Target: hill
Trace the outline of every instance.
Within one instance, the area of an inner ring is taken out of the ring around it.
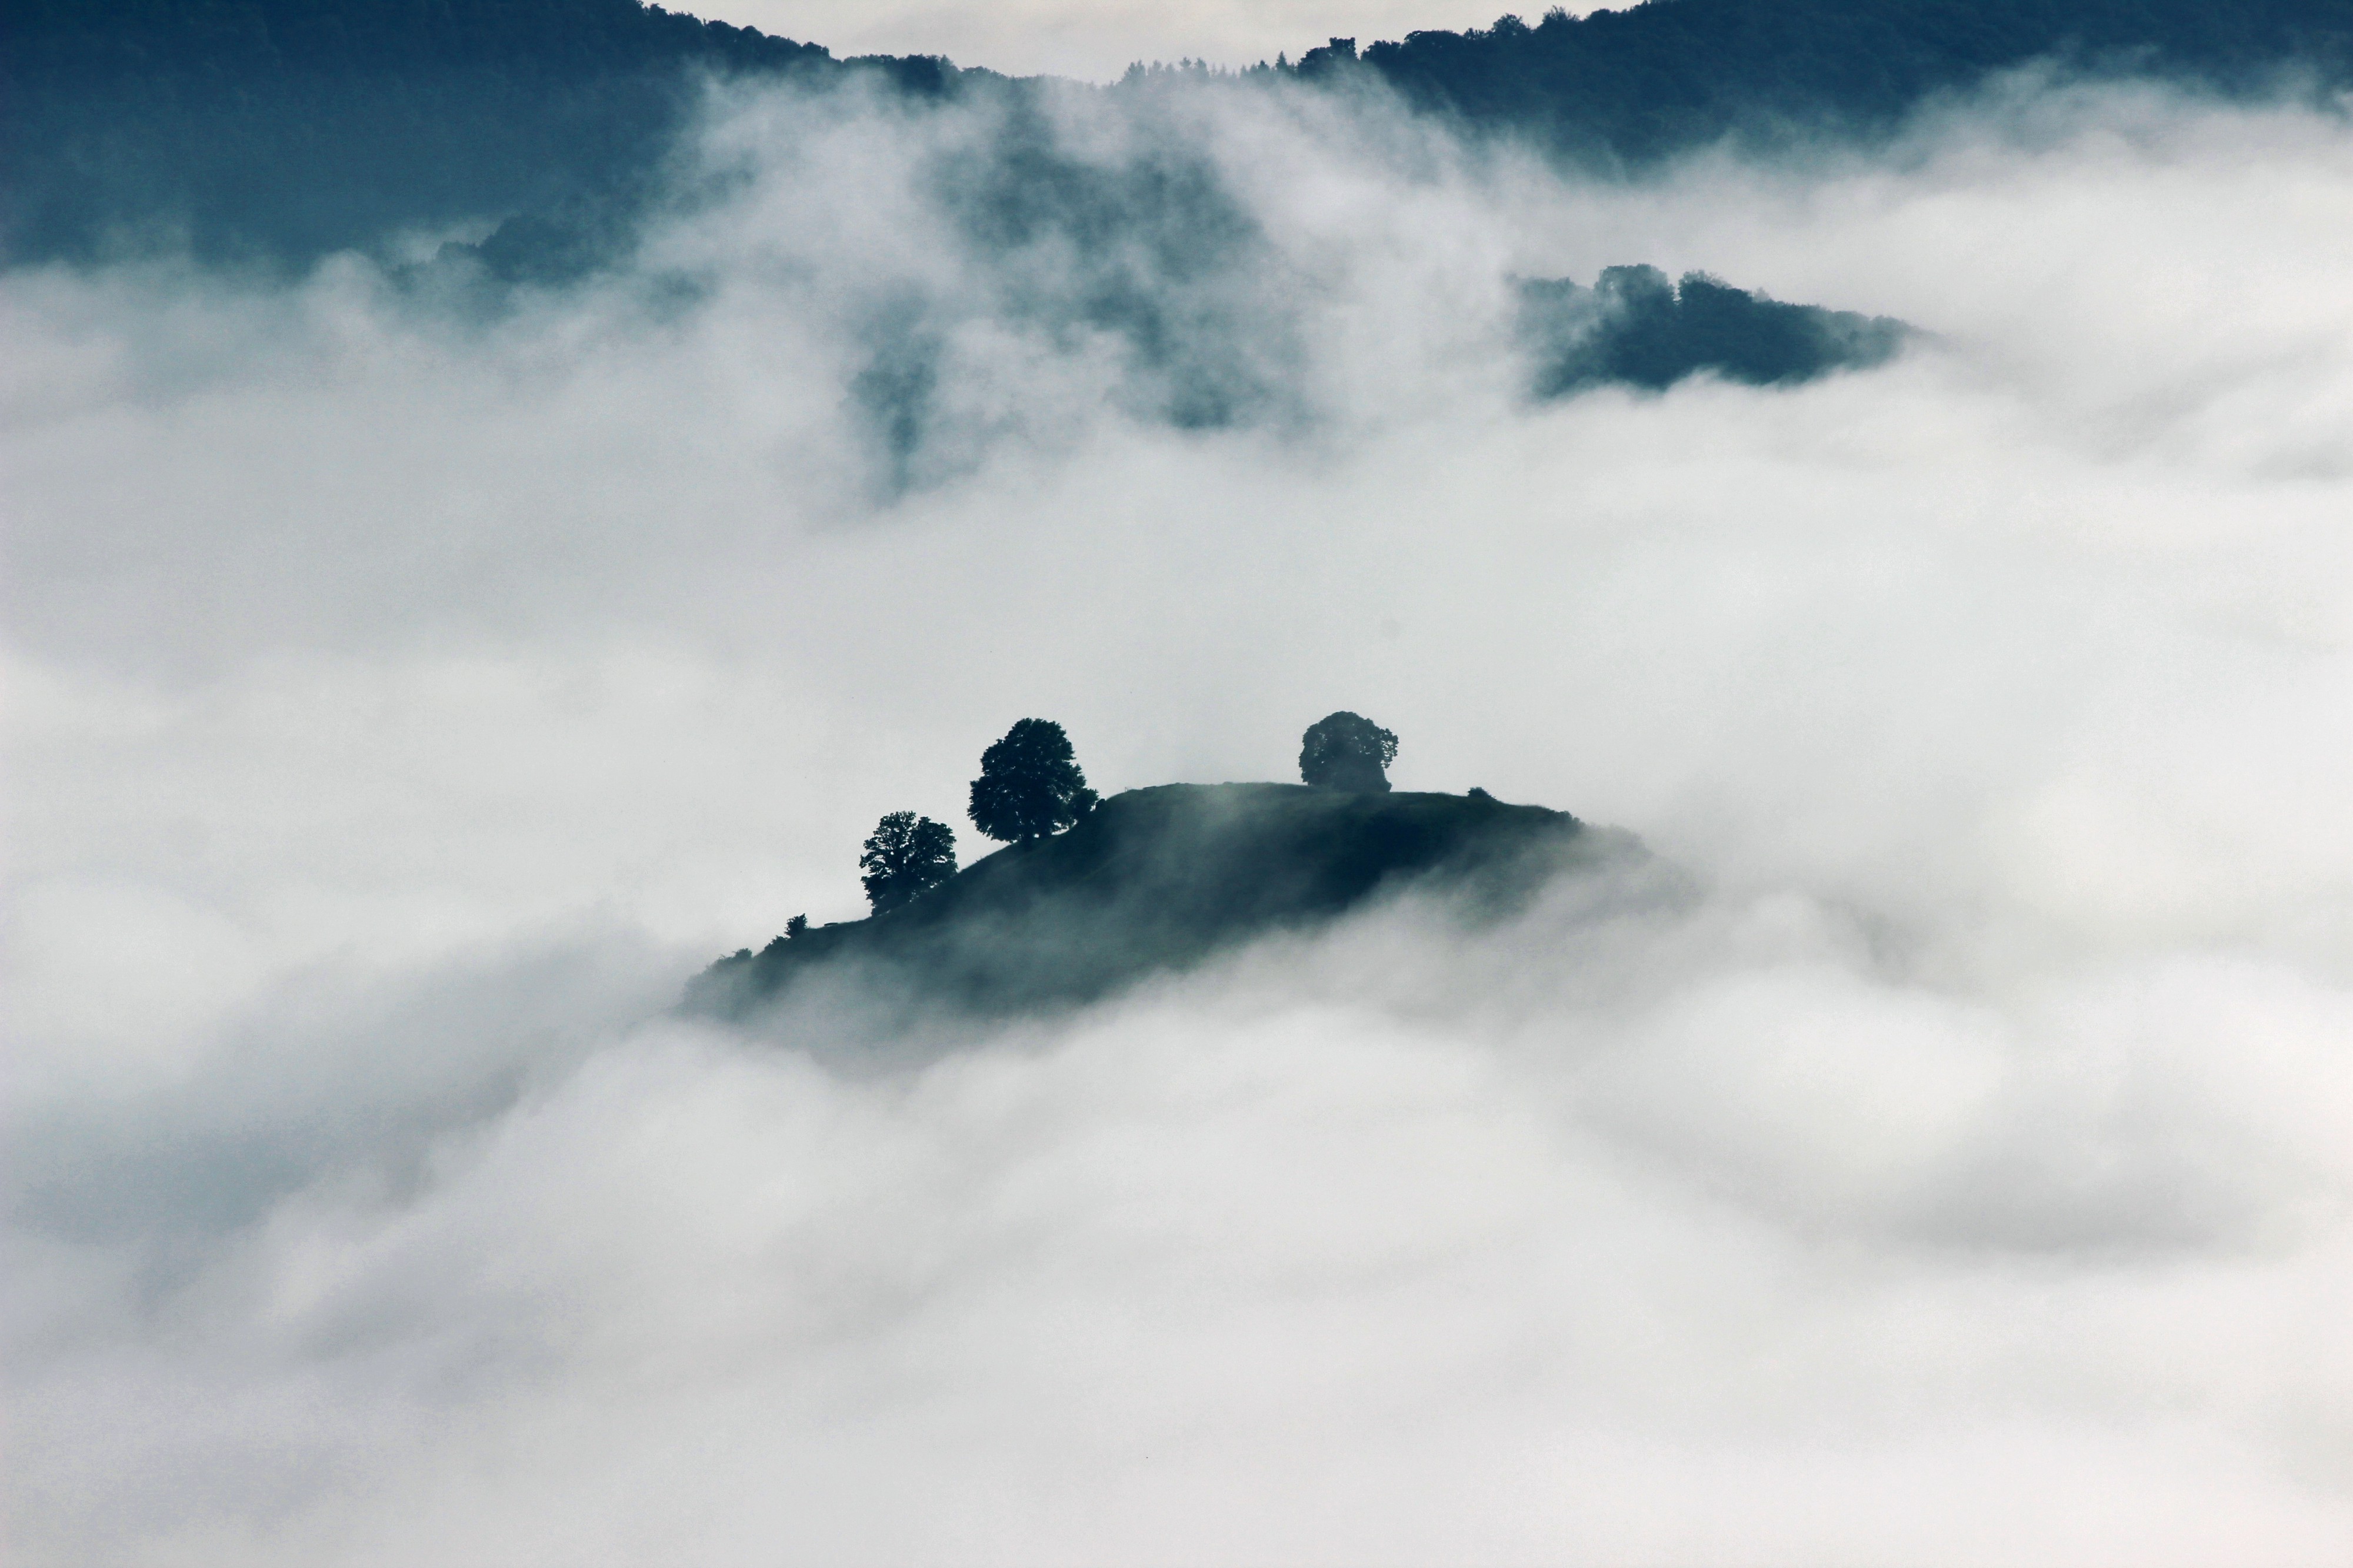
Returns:
[[[1550,876],[1642,854],[1630,835],[1588,826],[1568,814],[1471,795],[1363,794],[1274,784],[1168,784],[1114,795],[1063,835],[1000,849],[898,912],[819,928],[718,961],[689,987],[687,1011],[739,1017],[812,981],[849,984],[873,996],[1000,1012],[1095,999],[1149,975],[1183,969],[1273,931],[1310,929],[1409,887],[1441,889],[1491,913],[1514,907]]]
[[[987,90],[1025,104],[1048,89],[928,57],[834,58],[826,48],[622,0],[0,0],[0,260],[86,259],[174,236],[201,258],[301,264],[339,248],[374,248],[406,230],[529,216],[482,260],[522,276],[575,268],[607,250],[662,174],[707,75],[829,82],[860,71],[917,100]],[[1282,70],[1250,68],[1238,86],[1377,79],[1413,105],[1482,134],[1514,136],[1588,165],[1633,168],[1730,135],[1767,143],[1799,134],[1877,135],[1935,93],[1968,90],[1990,74],[2047,58],[2087,69],[2158,75],[2225,91],[2261,89],[2291,69],[2324,84],[2353,80],[2353,0],[1653,0],[1632,7],[1457,32],[1420,31],[1365,47],[1337,39]],[[1049,205],[1069,175],[1050,162],[1028,179]],[[1124,87],[1152,91],[1166,73],[1137,72]]]
[[[1295,69],[1311,78],[1368,70],[1415,104],[1483,131],[1514,131],[1585,162],[1637,166],[1732,134],[1767,142],[1795,134],[1871,135],[1885,132],[1933,94],[1969,90],[1992,74],[2045,61],[2087,72],[2166,78],[2227,93],[2266,89],[2289,69],[2339,85],[2353,77],[2353,0],[1654,0],[1576,18],[1555,9],[1533,26],[1507,15],[1488,30],[1420,31],[1356,51],[1354,41],[1339,39],[1303,57]]]
[[[944,61],[920,58],[836,61],[826,48],[622,0],[0,0],[0,255],[12,261],[87,258],[172,235],[202,258],[300,263],[339,248],[369,248],[405,229],[595,207],[598,224],[612,226],[659,174],[708,76],[828,79],[864,69],[918,97],[943,93],[957,74]]]
[[[1656,390],[1704,371],[1751,384],[1796,384],[1842,369],[1872,367],[1892,358],[1916,331],[1902,321],[1769,300],[1696,272],[1673,284],[1657,268],[1641,265],[1607,268],[1591,289],[1567,279],[1522,279],[1517,331],[1535,365],[1533,394],[1540,399],[1568,395],[1588,387],[1613,383]]]

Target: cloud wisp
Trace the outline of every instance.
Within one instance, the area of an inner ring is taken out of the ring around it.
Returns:
[[[1886,154],[1759,167],[1700,158],[1644,184],[1571,183],[1366,105],[1178,84],[1150,100],[1071,96],[1029,118],[770,96],[717,106],[698,190],[622,273],[501,298],[341,261],[290,287],[166,268],[5,276],[9,542],[10,1534],[29,1561],[1555,1562],[2327,1563],[2353,1542],[2353,1374],[2334,1307],[2351,1288],[2353,556],[2353,315],[2335,281],[2353,232],[2353,137],[2321,114],[2045,87],[1951,110]],[[662,1016],[687,973],[798,913],[853,915],[857,841],[889,809],[955,821],[979,748],[1024,713],[1062,721],[1099,786],[1285,775],[1302,725],[1340,705],[1398,731],[1401,787],[1489,790],[1634,828],[1704,890],[1672,906],[1577,881],[1499,930],[1413,901],[1060,1018],[955,1026],[898,1054],[840,997],[735,1029]],[[1883,367],[1776,390],[1710,381],[1533,405],[1511,331],[1518,283],[1636,262],[1929,328]]]

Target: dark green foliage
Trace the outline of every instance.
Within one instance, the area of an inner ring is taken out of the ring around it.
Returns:
[[[1302,59],[1300,75],[1372,73],[1415,102],[1484,129],[1513,131],[1592,163],[1637,165],[1731,135],[1768,143],[1808,133],[1873,134],[1887,131],[1933,92],[1968,89],[1992,73],[2048,58],[2085,69],[2156,74],[2231,90],[2262,89],[2290,64],[2337,83],[2353,74],[2353,0],[1662,0],[1576,18],[1556,9],[1533,26],[1508,16],[1487,30],[1419,32],[1367,47],[1351,62],[1335,46]]]
[[[1304,359],[1293,316],[1267,288],[1282,263],[1241,195],[1229,186],[1196,124],[1157,91],[1130,92],[1120,112],[1129,134],[1112,139],[1075,134],[1047,92],[1010,83],[970,90],[966,134],[943,148],[921,178],[972,255],[988,261],[941,292],[902,284],[867,304],[853,325],[868,353],[850,387],[851,404],[868,417],[885,494],[934,483],[971,458],[975,443],[958,439],[953,345],[976,317],[1078,352],[1117,351],[1121,371],[1114,395],[1124,413],[1188,429],[1301,418],[1296,374]]]
[[[1771,300],[1697,273],[1686,274],[1678,288],[1654,267],[1607,268],[1590,290],[1566,279],[1522,282],[1519,331],[1536,362],[1534,392],[1549,398],[1608,382],[1659,389],[1703,370],[1751,384],[1799,382],[1839,369],[1869,367],[1893,356],[1910,331],[1900,321]]]
[[[1326,716],[1305,731],[1298,765],[1303,781],[1312,787],[1384,794],[1391,788],[1384,771],[1394,760],[1399,745],[1396,734],[1351,711],[1340,710]]]
[[[899,910],[956,874],[953,830],[944,825],[908,811],[886,814],[865,843],[860,862],[862,885],[877,915]],[[806,919],[798,916],[799,930],[788,926],[787,935],[797,939],[806,933]]]
[[[981,775],[971,784],[969,814],[976,826],[989,837],[1015,843],[1045,837],[1067,828],[1093,808],[1095,798],[1075,760],[1072,746],[1060,723],[1024,718],[983,753]]]
[[[1272,931],[1312,929],[1392,891],[1419,887],[1452,895],[1457,909],[1474,920],[1509,913],[1554,875],[1603,866],[1648,864],[1630,836],[1586,826],[1567,814],[1478,797],[1412,793],[1368,794],[1278,784],[1163,785],[1113,796],[1066,834],[996,851],[894,918],[828,926],[751,959],[722,959],[691,985],[685,1005],[693,1010],[742,1015],[805,982],[860,985],[871,1001],[1007,1011],[1091,1000],[1152,974],[1186,967]]]
[[[332,249],[373,245],[396,229],[570,210],[560,235],[545,228],[507,235],[486,263],[534,278],[580,270],[584,245],[610,246],[621,215],[647,195],[708,74],[831,79],[856,66],[882,72],[912,93],[938,93],[951,79],[938,61],[835,62],[824,48],[621,0],[0,0],[0,252],[11,260],[89,258],[114,247],[180,237],[199,256],[300,262]]]
[[[1305,51],[1293,69],[1303,79],[1327,79],[1340,74],[1359,61],[1355,38],[1331,37],[1326,45]]]
[[[797,914],[788,919],[783,936],[787,941],[798,938],[807,932],[808,929],[807,917],[804,914]]]
[[[918,101],[1003,79],[923,57],[835,60],[825,49],[624,0],[0,0],[0,258],[74,259],[181,238],[199,256],[301,263],[335,248],[375,247],[403,229],[530,217],[472,250],[494,278],[561,281],[623,249],[709,74],[828,82],[861,71]],[[1336,38],[1283,71],[1244,72],[1240,80],[1379,79],[1421,107],[1606,166],[1637,165],[1730,135],[1768,144],[1817,133],[1878,134],[1928,97],[2046,57],[2091,69],[2139,70],[2232,90],[2261,88],[2291,66],[2328,85],[2353,77],[2352,0],[1653,0],[1634,7],[1373,44]],[[1239,309],[1216,289],[1186,281],[1198,258],[1250,250],[1237,206],[1180,156],[1143,150],[1126,167],[1099,168],[1060,155],[1014,115],[978,168],[944,171],[976,234],[1080,258],[1079,300],[1056,302],[1056,319],[1121,333],[1159,376],[1165,416],[1181,424],[1229,423],[1271,395],[1245,332],[1204,333]],[[863,395],[902,408],[920,402],[921,377],[896,360]],[[1139,100],[1175,78],[1141,71],[1111,90]],[[1034,94],[1015,83],[1005,96],[1035,114]],[[1118,243],[1105,243],[1104,216],[1119,216]]]

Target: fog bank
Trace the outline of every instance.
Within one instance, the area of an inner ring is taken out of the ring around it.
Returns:
[[[1929,121],[1884,156],[1754,167],[1701,158],[1646,184],[1576,184],[1358,103],[1185,88],[1124,106],[1074,97],[1043,125],[828,98],[718,103],[696,189],[628,270],[554,291],[334,261],[293,289],[170,267],[0,277],[7,539],[10,1539],[26,1562],[758,1562],[2337,1563],[2353,1539],[2353,1363],[2343,1337],[2353,1139],[2353,135],[2325,115],[2026,85]],[[1096,786],[1288,776],[1303,726],[1341,706],[1398,731],[1400,787],[1489,790],[1635,829],[1704,890],[1679,913],[1610,881],[1571,885],[1502,931],[1410,902],[1066,1018],[964,1028],[861,1066],[865,1017],[828,1004],[733,1032],[661,1016],[688,973],[800,913],[854,917],[858,840],[889,809],[956,821],[979,750],[1023,714],[1065,723]],[[1769,392],[1703,380],[1535,404],[1509,327],[1515,282],[1638,261],[1918,324],[1933,334],[1883,368]],[[1031,206],[1010,168],[1046,168],[1085,200]]]

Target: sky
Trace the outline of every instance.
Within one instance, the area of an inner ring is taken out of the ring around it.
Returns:
[[[881,4],[843,4],[841,0],[704,0],[699,5],[673,7],[775,35],[823,44],[838,57],[867,53],[946,55],[960,65],[984,67],[1014,75],[1050,74],[1093,81],[1113,80],[1132,63],[1198,58],[1229,68],[1300,54],[1335,37],[1354,37],[1361,43],[1401,38],[1413,30],[1486,27],[1504,14],[1491,4],[1455,0],[1431,5],[1416,0],[1280,0],[1254,5],[1233,0],[1189,0],[1175,5],[1130,0],[889,0]],[[1595,7],[1580,5],[1563,7],[1578,16]],[[1533,23],[1544,7],[1526,13]]]
[[[1044,142],[1116,219],[1100,245],[994,225],[1008,151],[1039,150],[985,104],[919,114],[851,95],[715,101],[699,154],[727,196],[670,218],[620,273],[501,298],[447,267],[404,277],[346,256],[290,284],[154,262],[0,275],[5,488],[6,1497],[11,1560],[46,1563],[1452,1562],[1694,1564],[2337,1564],[2353,1543],[2353,466],[2352,134],[2307,110],[2022,83],[1936,110],[1889,148],[1754,165],[1707,153],[1640,182],[1587,184],[1353,100],[1181,83],[1132,100],[1059,100]],[[1096,787],[1289,776],[1304,725],[1343,707],[1398,731],[1400,788],[1492,791],[1640,834],[1685,898],[1634,874],[1567,880],[1500,930],[1411,899],[1076,1013],[884,1039],[853,994],[810,1000],[737,1028],[669,1013],[688,976],[786,922],[857,917],[859,840],[892,809],[956,822],[980,750],[1024,715],[1064,722]],[[1514,280],[1639,261],[1916,324],[1923,335],[1889,365],[1779,390],[1696,381],[1534,405],[1510,329]],[[1135,193],[1194,192],[1177,222]]]

